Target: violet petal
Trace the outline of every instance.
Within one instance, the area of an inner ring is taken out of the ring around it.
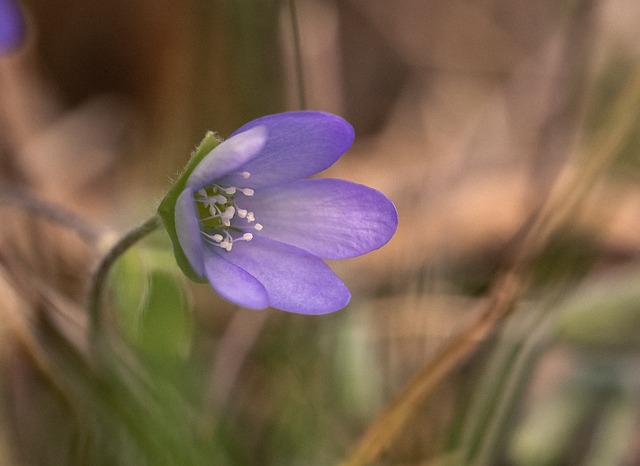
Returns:
[[[276,184],[310,176],[328,168],[351,146],[354,136],[353,129],[350,124],[338,116],[318,111],[297,111],[266,116],[246,124],[235,132],[233,137],[257,126],[267,126],[268,137],[265,145],[258,156],[244,165],[241,170],[251,173],[251,177],[245,181],[236,175],[227,177],[223,181],[230,185],[254,188]]]
[[[185,189],[180,195],[176,201],[175,214],[175,224],[177,237],[181,247],[185,255],[195,272],[200,276],[204,276],[203,245],[198,216],[196,211],[193,192],[189,189]]]
[[[243,269],[226,260],[224,253],[219,255],[211,251],[211,247],[206,247],[207,253],[204,261],[206,274],[208,280],[215,291],[227,300],[244,307],[252,309],[262,309],[269,306],[269,299],[266,291],[263,285],[254,277]]]
[[[24,41],[26,30],[25,23],[19,5],[13,0],[0,0],[0,55],[13,51]]]
[[[265,287],[269,300],[269,304],[273,307],[286,311],[304,314],[322,314],[338,310],[348,305],[350,294],[346,286],[339,278],[321,259],[298,248],[264,238],[255,237],[252,241],[235,243],[231,252],[221,251],[216,253],[245,270],[259,281]]]
[[[391,201],[381,193],[366,186],[342,180],[332,179],[304,179],[281,185],[257,190],[254,196],[243,201],[243,207],[254,212],[257,221],[264,226],[259,235],[298,247],[324,259],[339,259],[357,256],[378,248],[387,243],[396,230],[398,220],[396,208]]]
[[[224,141],[217,146],[206,156],[203,159],[193,171],[187,181],[187,186],[191,188],[195,191],[211,183],[219,178],[236,170],[261,153],[268,136],[266,127],[258,125],[245,132],[235,135]]]

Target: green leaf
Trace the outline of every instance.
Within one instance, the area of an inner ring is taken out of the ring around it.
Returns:
[[[558,323],[557,330],[559,337],[567,341],[589,345],[621,346],[636,345],[640,344],[640,270],[631,269],[596,282],[589,282],[579,288],[572,297],[568,298],[558,311],[561,317]]]
[[[580,426],[588,416],[590,411],[597,399],[590,390],[576,383],[568,383],[537,404],[522,423],[515,430],[510,446],[510,454],[513,464],[520,466],[551,466],[563,464],[564,456],[575,440]]]
[[[125,337],[130,341],[135,341],[139,317],[146,298],[148,280],[146,266],[144,262],[144,256],[137,247],[123,254],[114,267],[111,279],[111,289],[116,316]]]
[[[184,279],[178,272],[169,253],[150,249],[142,251],[138,248],[130,251],[119,261],[113,273],[112,286],[116,313],[121,330],[125,337],[131,344],[149,355],[167,357],[185,357],[189,350],[193,331],[193,322],[187,293],[185,287]]]
[[[175,222],[175,208],[177,200],[179,196],[185,188],[187,180],[190,175],[203,158],[209,154],[220,142],[219,136],[212,132],[208,132],[192,154],[190,159],[185,168],[178,178],[159,204],[158,211],[160,217],[173,245],[174,253],[177,263],[184,273],[192,280],[203,283],[207,281],[205,278],[198,275],[191,266],[178,240]]]

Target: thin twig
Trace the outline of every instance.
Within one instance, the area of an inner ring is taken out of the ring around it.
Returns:
[[[351,466],[368,464],[376,459],[397,436],[409,420],[413,418],[419,406],[423,404],[436,388],[455,368],[468,359],[491,334],[502,320],[512,309],[521,288],[520,277],[512,273],[507,273],[495,285],[488,300],[484,303],[476,320],[468,327],[459,332],[446,346],[413,380],[387,408],[376,418],[349,457],[342,465]]]

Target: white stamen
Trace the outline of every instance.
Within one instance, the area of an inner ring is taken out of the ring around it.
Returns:
[[[255,191],[251,188],[238,188],[238,190],[247,196],[253,196]]]
[[[203,214],[199,219],[203,228],[201,232],[206,242],[214,246],[222,248],[229,252],[232,250],[234,241],[252,241],[255,234],[248,232],[242,232],[251,227],[247,225],[256,221],[254,213],[238,206],[233,196],[239,192],[247,196],[253,196],[255,192],[253,188],[240,188],[233,186],[222,186],[213,184],[198,190],[194,200],[204,206],[210,214],[209,218]],[[255,223],[252,228],[257,231],[261,231],[263,227],[260,223]],[[250,172],[241,172],[240,176],[246,179],[250,176]]]
[[[224,239],[222,235],[218,234],[211,235],[206,233],[202,231],[201,233],[208,239],[212,241],[213,241],[213,243],[209,242],[212,244],[218,246],[220,245],[215,243],[219,243]]]
[[[215,204],[209,204],[209,213],[210,213],[212,217],[210,218],[216,218],[220,213],[219,209],[218,208]]]
[[[220,217],[224,226],[230,226],[230,220],[234,217],[235,213],[235,209],[233,206],[229,206],[220,216]]]

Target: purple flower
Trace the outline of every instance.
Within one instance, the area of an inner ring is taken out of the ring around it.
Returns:
[[[348,288],[322,260],[354,257],[381,247],[393,236],[397,226],[397,212],[391,201],[378,191],[344,180],[306,178],[331,166],[353,143],[353,129],[346,121],[334,115],[313,111],[299,111],[266,116],[244,125],[225,141],[205,152],[202,148],[207,138],[194,155],[193,162],[160,206],[159,211],[172,238],[178,262],[191,278],[207,281],[223,297],[244,307],[258,309],[270,306],[287,311],[306,314],[320,314],[334,311],[346,306],[350,298]]]
[[[0,55],[8,53],[16,49],[21,44],[24,39],[25,33],[25,24],[19,7],[14,0],[0,0]]]

